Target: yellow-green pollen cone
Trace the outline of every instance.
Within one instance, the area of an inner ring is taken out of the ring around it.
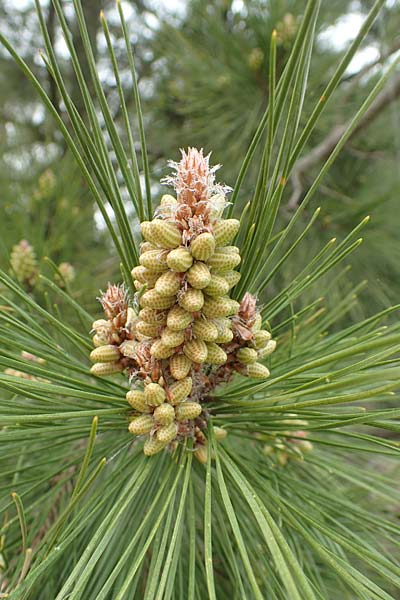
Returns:
[[[232,245],[240,227],[240,220],[222,218],[229,188],[215,182],[215,168],[209,167],[209,157],[194,148],[190,148],[182,152],[181,162],[172,164],[175,173],[162,182],[174,187],[176,195],[168,194],[163,196],[152,220],[141,222],[142,243],[138,265],[132,265],[132,276],[137,293],[135,301],[138,310],[131,319],[128,339],[123,339],[123,321],[119,330],[115,325],[116,314],[95,329],[95,349],[90,356],[94,363],[91,371],[96,375],[109,375],[126,370],[132,386],[126,397],[134,412],[128,429],[134,436],[146,436],[144,454],[151,456],[191,436],[201,463],[204,459],[206,444],[203,430],[207,416],[203,410],[202,399],[218,382],[226,381],[236,373],[251,377],[269,376],[267,366],[257,362],[259,355],[271,341],[271,335],[259,329],[256,337],[250,328],[245,345],[238,334],[237,319],[243,324],[242,305],[229,296],[241,277],[236,269],[241,261],[239,248]]]

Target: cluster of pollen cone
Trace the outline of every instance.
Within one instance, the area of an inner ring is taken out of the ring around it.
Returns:
[[[241,225],[237,219],[224,219],[222,215],[226,204],[225,195],[229,188],[216,184],[214,174],[217,167],[209,168],[209,157],[204,157],[202,152],[190,147],[179,163],[171,163],[176,173],[164,180],[175,188],[176,196],[164,195],[152,221],[141,222],[141,230],[143,238],[139,262],[132,271],[136,294],[137,312],[130,308],[123,288],[111,285],[101,299],[107,318],[94,322],[96,348],[91,355],[94,375],[107,375],[127,369],[133,388],[127,394],[127,400],[136,413],[129,425],[130,432],[138,436],[145,435],[144,454],[151,455],[192,436],[197,457],[204,461],[206,440],[202,430],[207,425],[201,400],[217,385],[229,379],[236,372],[249,377],[266,378],[270,371],[257,360],[274,351],[275,345],[269,332],[261,329],[261,318],[256,308],[255,299],[247,293],[240,304],[230,297],[230,292],[240,279],[240,273],[234,269],[241,263],[239,251],[232,243]]]
[[[19,281],[29,287],[33,287],[36,283],[39,271],[36,255],[34,249],[27,240],[22,240],[12,248],[10,259],[10,264],[15,275]]]

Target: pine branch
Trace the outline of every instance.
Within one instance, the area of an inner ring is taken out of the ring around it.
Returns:
[[[380,432],[399,432],[400,340],[399,305],[348,326],[342,325],[362,286],[349,287],[340,303],[332,297],[332,286],[341,282],[345,268],[326,284],[327,276],[360,245],[365,218],[340,240],[316,246],[310,236],[320,211],[301,227],[300,215],[345,143],[379,114],[395,64],[379,79],[349,124],[341,132],[303,202],[282,232],[275,225],[284,186],[327,103],[319,102],[304,126],[303,115],[319,2],[310,0],[287,68],[278,82],[275,77],[275,38],[271,42],[269,112],[265,114],[242,169],[239,184],[267,128],[253,200],[242,212],[240,220],[223,218],[227,186],[217,183],[208,157],[191,147],[165,181],[176,193],[164,195],[152,221],[150,177],[130,36],[120,15],[132,74],[148,195],[146,211],[138,191],[141,181],[128,112],[112,39],[104,14],[101,21],[120,99],[128,153],[114,123],[98,71],[80,0],[73,1],[93,88],[89,91],[59,0],[53,0],[83,96],[88,126],[69,95],[44,21],[40,0],[36,0],[46,51],[45,64],[55,81],[71,126],[69,130],[43,88],[9,41],[0,38],[33,84],[64,135],[103,214],[122,261],[124,276],[138,291],[133,302],[124,285],[110,285],[100,298],[105,318],[94,318],[72,297],[44,276],[45,308],[11,276],[0,270],[0,432],[2,440],[0,506],[7,516],[0,533],[0,559],[5,555],[5,582],[9,600],[39,598],[101,600],[194,598],[297,600],[323,598],[394,600],[400,587],[400,570],[394,559],[399,548],[399,529],[395,511],[400,496],[393,484],[398,470],[399,446]],[[385,0],[378,0],[327,86],[325,101],[331,96]],[[135,243],[120,181],[132,196],[146,242]],[[275,291],[265,296],[262,311],[248,288],[263,292],[272,277]],[[239,247],[243,248],[242,290],[238,286]],[[307,243],[304,261],[299,266],[298,248]],[[275,276],[284,270],[289,273],[284,284]],[[63,485],[72,478],[76,481],[69,494]],[[276,132],[282,125],[283,135],[276,149]],[[232,286],[240,303],[229,297]],[[96,294],[91,276],[86,285]],[[239,185],[234,196],[240,209]],[[395,78],[391,93],[399,93]]]
[[[322,142],[306,155],[297,161],[294,166],[290,180],[293,190],[287,204],[287,209],[291,211],[295,210],[304,194],[304,188],[303,179],[305,174],[316,165],[327,159],[338,143],[343,134],[348,127],[348,123],[335,126]],[[370,107],[365,113],[356,127],[351,134],[348,140],[349,141],[369,126],[388,106],[399,98],[400,94],[400,75],[396,75],[391,81],[385,89],[381,91]]]
[[[346,98],[351,90],[352,91],[359,84],[360,80],[376,66],[381,65],[389,58],[394,54],[400,50],[400,41],[395,41],[388,49],[380,53],[379,57],[363,66],[360,70],[348,76],[343,78],[343,83],[347,83],[349,84],[346,88]]]

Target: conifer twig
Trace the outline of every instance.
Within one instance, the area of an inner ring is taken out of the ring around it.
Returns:
[[[348,123],[336,125],[320,144],[319,144],[305,156],[298,160],[293,169],[291,180],[293,190],[291,195],[287,204],[287,209],[291,211],[295,210],[299,203],[303,194],[304,188],[303,177],[311,168],[328,157],[348,127]],[[383,110],[400,96],[400,74],[393,78],[388,86],[382,90],[375,100],[366,112],[350,136],[349,140],[367,127],[380,115]]]

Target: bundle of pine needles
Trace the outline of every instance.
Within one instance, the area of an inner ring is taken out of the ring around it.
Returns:
[[[151,341],[164,335],[164,345],[189,359],[193,380],[201,373],[209,379],[221,368],[206,357],[216,356],[207,348],[202,361],[188,350],[191,332],[175,346],[165,344],[164,330],[138,330],[136,315],[142,298],[141,309],[170,310],[176,303],[175,294],[160,295],[161,283],[135,280],[130,273],[154,247],[141,248],[136,223],[127,218],[126,197],[132,202],[139,221],[155,222],[153,211],[161,200],[153,197],[133,51],[120,2],[117,4],[133,82],[141,155],[137,154],[112,42],[104,15],[100,15],[122,109],[126,148],[105,99],[88,37],[80,0],[73,1],[96,96],[89,95],[60,0],[53,2],[82,94],[85,114],[79,114],[64,83],[39,1],[36,2],[46,52],[42,55],[65,106],[59,113],[29,67],[2,35],[1,40],[52,113],[102,213],[120,258],[125,303],[116,315],[112,303],[104,303],[118,337],[102,338],[111,328],[95,330],[103,363],[124,361],[115,376],[100,377],[90,372],[89,354],[94,350],[90,334],[94,319],[103,317],[87,313],[68,292],[42,276],[41,283],[48,290],[48,307],[42,307],[14,276],[2,271],[0,281],[5,290],[0,297],[2,455],[1,595],[11,599],[122,600],[126,598],[164,599],[241,598],[311,600],[317,598],[395,599],[400,588],[400,571],[395,558],[400,543],[395,513],[400,498],[394,482],[398,468],[399,445],[393,438],[399,429],[395,392],[399,387],[400,326],[388,317],[396,306],[345,328],[338,325],[355,302],[353,289],[342,302],[329,306],[329,285],[321,289],[320,280],[360,245],[365,219],[341,241],[332,240],[309,257],[284,290],[272,286],[279,273],[289,267],[300,245],[306,246],[319,210],[299,234],[296,228],[324,176],[369,106],[397,67],[397,62],[385,71],[352,119],[285,229],[276,231],[275,222],[286,181],[348,65],[384,3],[377,1],[310,115],[302,115],[319,2],[308,1],[290,56],[278,82],[275,75],[276,35],[272,33],[269,64],[269,104],[245,158],[223,218],[241,220],[235,242],[242,258],[229,267],[242,273],[229,294],[223,269],[214,267],[218,246],[207,259],[202,243],[198,257],[191,244],[208,232],[216,242],[216,226],[203,219],[200,227],[181,215],[165,233],[145,243],[155,247],[159,262],[162,258],[185,291],[177,297],[180,308],[198,319],[227,319],[224,328],[249,336],[244,348],[235,347],[233,361],[228,347],[218,357],[230,375],[195,389],[202,422],[182,408],[188,399],[175,400],[170,362],[172,355],[158,358]],[[125,399],[132,385],[160,386],[151,388],[142,405],[152,422],[145,435],[158,436],[162,424],[155,411],[166,400],[163,415],[174,412],[175,436],[162,438],[158,452],[143,454],[144,437],[127,431],[135,412]],[[190,283],[188,271],[195,264],[204,263],[211,277],[217,275],[221,301]],[[145,345],[164,374],[162,381],[148,381],[147,363],[138,365],[136,343]],[[276,352],[262,354],[254,326],[258,311],[266,331],[276,340]],[[259,165],[253,196],[249,202],[240,195],[251,160]],[[266,376],[260,380],[251,372],[255,352]],[[226,307],[226,315],[216,316],[217,304]],[[202,293],[192,293],[189,304],[187,283]],[[160,298],[175,298],[158,308]],[[75,312],[74,324],[63,313]],[[121,352],[128,341],[131,355]]]

